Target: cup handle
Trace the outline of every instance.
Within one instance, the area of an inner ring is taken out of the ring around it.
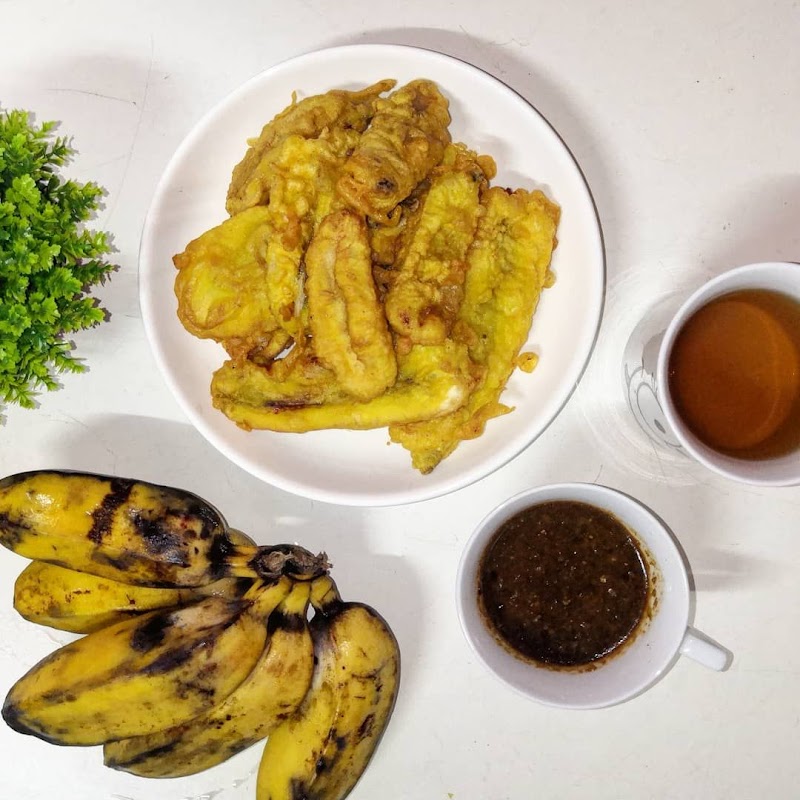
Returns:
[[[698,630],[688,627],[679,649],[681,654],[686,656],[713,670],[723,671],[729,668],[733,659],[732,653]]]

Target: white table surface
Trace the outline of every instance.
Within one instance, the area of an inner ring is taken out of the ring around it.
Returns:
[[[234,524],[264,541],[296,540],[330,554],[343,595],[373,604],[386,616],[400,640],[405,671],[393,722],[352,800],[527,800],[531,798],[795,798],[800,796],[800,533],[800,491],[743,488],[650,448],[628,416],[618,377],[622,346],[638,316],[665,293],[687,291],[727,267],[762,260],[800,260],[800,4],[788,0],[759,3],[731,0],[545,4],[527,0],[366,2],[116,2],[0,1],[0,104],[60,121],[80,152],[69,174],[104,185],[110,194],[95,226],[113,232],[120,269],[97,293],[111,320],[75,339],[90,372],[64,378],[61,390],[41,396],[37,410],[5,409],[0,431],[0,475],[44,467],[88,469],[186,487],[213,501]],[[541,437],[511,463],[474,486],[446,497],[403,508],[353,509],[312,502],[266,486],[223,458],[189,425],[155,367],[141,322],[137,293],[137,253],[142,223],[158,177],[181,139],[208,108],[252,75],[293,55],[328,46],[363,42],[414,44],[456,55],[508,82],[548,118],[575,154],[594,193],[605,236],[608,284],[605,319],[590,368],[566,408]],[[454,579],[462,545],[482,515],[507,497],[529,486],[562,481],[594,481],[627,491],[648,504],[674,528],[692,565],[696,591],[695,625],[735,652],[733,667],[720,675],[683,658],[650,692],[622,706],[590,713],[553,710],[516,697],[476,663],[460,632],[454,606]],[[57,748],[1,727],[0,798],[11,800],[241,800],[254,797],[258,746],[203,776],[172,781],[147,781],[104,769],[99,749]],[[12,585],[25,561],[0,551],[0,694],[37,660],[69,637],[24,623],[12,609]]]

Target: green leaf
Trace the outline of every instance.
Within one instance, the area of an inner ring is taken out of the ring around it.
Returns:
[[[72,346],[64,335],[94,326],[105,320],[106,313],[89,294],[93,286],[104,283],[115,267],[104,259],[111,251],[106,233],[89,230],[83,225],[97,210],[104,191],[94,183],[81,184],[61,177],[60,170],[74,153],[68,138],[53,136],[54,121],[35,125],[25,110],[0,111],[0,403],[12,403],[34,408],[36,391],[57,389],[56,373],[84,371],[85,366],[72,355]]]

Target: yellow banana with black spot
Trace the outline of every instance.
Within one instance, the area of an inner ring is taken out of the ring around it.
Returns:
[[[75,633],[88,633],[148,611],[182,605],[216,594],[232,599],[243,595],[253,583],[249,578],[224,578],[202,587],[187,589],[138,586],[40,561],[32,561],[18,576],[14,589],[14,607],[26,620],[42,625]],[[252,540],[240,531],[230,530],[231,539],[237,544],[252,544]]]
[[[289,595],[265,621],[269,632],[265,650],[252,672],[232,694],[208,712],[180,726],[149,735],[107,743],[104,748],[105,765],[144,777],[163,778],[190,775],[215,766],[267,736],[274,727],[294,712],[308,691],[313,669],[313,647],[307,619],[310,585],[306,582],[297,582]]]
[[[75,633],[89,633],[149,611],[184,605],[216,593],[230,599],[242,596],[252,584],[252,580],[241,578],[223,578],[207,586],[189,589],[137,586],[39,561],[33,561],[19,574],[14,587],[14,607],[21,616],[34,623]]]
[[[223,701],[249,675],[265,647],[266,629],[262,620],[288,592],[291,582],[285,577],[266,590],[250,591],[244,598],[231,600],[216,595],[178,609],[156,611],[103,628],[59,649],[31,669],[10,689],[1,713],[8,724],[16,730],[62,745],[94,745],[121,738],[143,735],[188,721]]]
[[[13,475],[0,480],[0,543],[23,556],[133,584],[157,587],[191,587],[205,585],[229,576],[271,579],[286,574],[312,579],[329,568],[324,555],[314,556],[301,548],[285,545],[261,547],[233,543],[225,519],[211,504],[186,491],[133,480],[78,472],[40,471]]]
[[[391,716],[399,684],[399,649],[388,624],[372,609],[360,603],[340,603],[330,592],[328,599],[312,620],[311,626],[316,664],[309,693],[295,714],[276,728],[268,738],[259,767],[257,782],[257,800],[341,800],[348,795],[366,768]]]
[[[222,577],[239,574],[245,566],[243,577],[251,576],[245,565],[256,547],[236,547],[229,537],[225,520],[217,510],[197,496],[185,491],[127,479],[76,472],[39,471],[13,475],[0,481],[0,543],[20,555],[130,583],[155,586],[196,586],[210,583]]]

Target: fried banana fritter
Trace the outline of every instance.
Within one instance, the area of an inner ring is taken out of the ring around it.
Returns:
[[[301,407],[344,402],[350,399],[339,385],[334,374],[320,363],[313,354],[308,353],[295,361],[290,369],[279,369],[287,359],[280,359],[265,366],[260,366],[249,360],[242,362],[227,361],[213,375],[211,387],[212,398],[216,407],[218,403],[229,403],[251,408],[282,407]]]
[[[272,150],[290,135],[312,140],[326,135],[335,143],[344,144],[341,150],[345,154],[353,134],[357,136],[366,129],[375,111],[375,102],[379,95],[393,88],[397,82],[393,80],[383,80],[360,91],[335,90],[294,102],[263,127],[259,136],[250,142],[250,146],[241,162],[234,167],[226,202],[227,211],[232,215],[254,205],[267,204],[270,195],[269,164]]]
[[[549,268],[560,210],[541,193],[488,187],[496,172],[494,161],[450,140],[448,102],[431,80],[415,80],[381,99],[396,83],[387,79],[357,92],[336,90],[293,103],[266,125],[233,172],[226,203],[231,218],[195,239],[175,259],[179,319],[191,334],[220,342],[231,357],[212,375],[212,405],[243,429],[301,432],[332,428],[351,429],[389,428],[390,438],[410,451],[414,468],[429,473],[464,440],[480,436],[488,420],[511,410],[499,400],[513,369],[532,370],[538,355],[521,352],[542,289],[553,281]]]
[[[482,378],[464,406],[439,420],[389,426],[390,438],[410,451],[414,467],[427,474],[457,447],[460,441],[480,437],[488,420],[510,411],[509,407],[499,402],[499,398],[515,366],[519,352],[526,340],[541,291],[547,284],[550,260],[556,240],[559,208],[538,191],[518,190],[512,193],[495,186],[484,194],[485,213],[479,222],[475,240],[470,249],[464,299],[458,317],[456,335],[468,343],[470,357],[483,371]]]
[[[274,234],[268,239],[265,257],[269,278],[268,293],[271,309],[279,327],[294,337],[300,335],[299,313],[304,303],[302,265],[306,249],[318,224],[329,212],[335,199],[335,182],[339,172],[340,162],[327,141],[320,139],[307,139],[297,136],[290,136],[277,147],[281,157],[275,159],[270,201],[267,207],[269,221]]]
[[[342,210],[328,215],[319,226],[306,252],[306,289],[310,327],[315,352],[320,361],[332,370],[343,389],[357,400],[368,400],[380,394],[393,384],[397,375],[397,364],[392,340],[372,276],[371,252],[364,219],[352,211]]]
[[[379,270],[394,270],[398,265],[398,261],[410,234],[410,221],[414,219],[430,187],[430,180],[427,178],[418,184],[412,192],[394,211],[390,225],[383,225],[372,219],[368,219],[368,229],[373,266]]]
[[[371,429],[423,419],[429,420],[451,412],[464,404],[475,384],[474,367],[468,355],[466,346],[449,340],[443,345],[415,347],[398,359],[398,374],[396,382],[384,393],[368,401],[347,400],[304,404],[299,395],[273,402],[265,402],[260,394],[248,397],[242,391],[232,395],[225,394],[219,382],[212,397],[214,406],[245,430],[264,429],[285,432],[303,432],[331,428],[354,429]]]
[[[188,331],[201,338],[212,338],[222,343],[233,359],[240,360],[252,352],[257,361],[264,363],[278,354],[302,331],[299,313],[304,303],[302,265],[305,251],[318,223],[330,210],[335,198],[335,184],[342,164],[328,141],[292,135],[284,138],[271,154],[271,198],[268,206],[256,206],[237,214],[193,241],[174,261],[179,270],[175,285],[179,316]]]
[[[444,342],[460,309],[467,266],[467,253],[475,235],[481,209],[480,192],[488,186],[488,180],[474,153],[459,145],[449,145],[442,165],[434,170],[429,190],[407,224],[409,230],[400,260],[385,298],[386,315],[394,332],[413,343],[434,344]]]
[[[446,145],[450,142],[448,102],[432,81],[416,80],[402,87],[384,99],[377,100],[375,115],[346,164],[338,186],[339,194],[350,207],[384,224],[388,224],[395,209],[442,159]]]
[[[222,343],[233,358],[244,358],[253,347],[267,345],[278,325],[272,311],[266,261],[267,243],[272,233],[268,209],[258,206],[229,219],[190,242],[182,253],[172,259],[178,271],[174,287],[178,302],[178,315],[185,329],[199,338],[210,338]]]

